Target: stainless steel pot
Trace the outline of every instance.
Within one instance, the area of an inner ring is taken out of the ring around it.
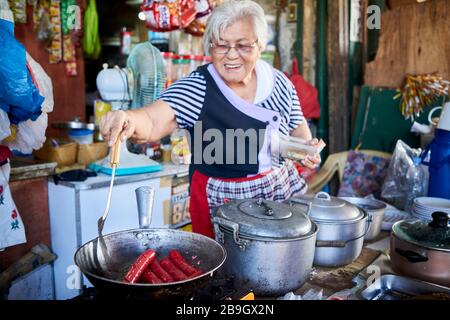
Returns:
[[[258,296],[278,296],[294,290],[302,286],[309,275],[312,268],[317,227],[308,217],[308,212],[306,208],[292,208],[287,204],[255,199],[233,201],[218,208],[214,213],[213,221],[217,240],[225,246],[227,253],[227,259],[223,268],[224,272],[229,276],[233,277],[236,285],[253,290]]]
[[[429,223],[421,220],[406,220],[400,221],[394,224],[392,230],[390,248],[390,256],[393,269],[398,272],[408,276],[446,286],[450,288],[450,228],[448,225],[449,217],[446,213],[440,212],[433,212],[433,221]]]
[[[319,230],[317,235],[316,248],[314,256],[314,265],[329,267],[335,267],[348,264],[357,259],[362,250],[364,239],[370,225],[370,221],[368,215],[365,211],[346,201],[329,195],[323,191],[315,195],[307,195],[300,198],[291,198],[290,202],[294,207],[300,205],[311,205],[310,219],[318,225]]]
[[[370,226],[364,238],[364,240],[370,241],[376,239],[379,235],[381,231],[382,222],[383,220],[386,207],[386,204],[382,202],[375,199],[362,198],[354,197],[339,197],[342,199],[355,205],[364,210],[368,213],[369,219],[371,221]]]
[[[140,199],[138,205],[140,229],[128,230],[110,234],[93,239],[79,248],[74,257],[75,263],[89,280],[96,288],[100,298],[125,299],[190,299],[197,290],[206,285],[214,274],[222,265],[226,258],[226,252],[223,246],[211,238],[198,234],[170,229],[150,229],[152,204],[145,199]],[[127,283],[122,280],[129,267],[139,255],[150,248],[157,252],[158,258],[166,256],[171,249],[179,250],[190,264],[194,265],[204,272],[199,276],[182,281],[161,284]]]

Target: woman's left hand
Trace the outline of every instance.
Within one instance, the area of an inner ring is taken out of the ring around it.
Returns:
[[[306,167],[313,169],[317,168],[321,162],[321,157],[319,153],[312,156],[308,154],[305,159],[301,160],[301,164]],[[319,142],[319,140],[315,138],[308,143],[311,145],[317,145]]]

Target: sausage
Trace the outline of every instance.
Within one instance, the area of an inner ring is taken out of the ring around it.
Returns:
[[[139,280],[145,283],[156,284],[164,282],[156,276],[149,268],[147,268],[142,275]]]
[[[149,249],[140,255],[136,260],[131,266],[127,273],[124,277],[124,281],[129,283],[133,283],[137,282],[149,265],[155,260],[156,254],[153,250]]]
[[[164,270],[161,266],[157,259],[156,258],[150,266],[150,270],[154,272],[153,273],[165,283],[173,282],[174,280],[171,275]]]
[[[169,253],[169,257],[170,259],[175,265],[178,268],[185,274],[189,276],[190,276],[198,272],[199,270],[192,266],[188,264],[181,254],[178,250],[171,250]]]
[[[180,281],[184,280],[188,278],[182,271],[175,266],[169,258],[165,258],[160,261],[161,267],[165,269],[173,278],[176,281]]]
[[[188,277],[188,279],[194,278],[202,274],[203,274],[203,272],[199,270],[197,270],[197,271]]]

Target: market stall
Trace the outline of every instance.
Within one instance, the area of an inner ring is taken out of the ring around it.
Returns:
[[[450,64],[448,51],[448,1],[328,0],[229,1],[195,0],[109,1],[99,0],[0,0],[0,300],[97,300],[122,299],[171,300],[450,300],[450,101]]]

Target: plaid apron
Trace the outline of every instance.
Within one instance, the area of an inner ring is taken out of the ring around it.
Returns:
[[[306,194],[307,186],[305,179],[299,173],[293,161],[287,160],[281,168],[272,170],[265,174],[260,174],[250,177],[231,179],[225,179],[209,177],[197,171],[192,176],[191,186],[190,212],[193,231],[199,233],[209,236],[213,238],[214,234],[211,221],[211,214],[215,208],[233,200],[256,198],[262,198],[268,200],[281,202],[296,195]]]

